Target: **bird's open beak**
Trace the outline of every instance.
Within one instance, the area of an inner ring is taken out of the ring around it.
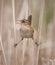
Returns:
[[[17,19],[16,24],[22,24],[22,20],[18,20]]]

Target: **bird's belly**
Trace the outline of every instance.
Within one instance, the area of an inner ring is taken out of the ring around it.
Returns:
[[[21,28],[20,30],[21,32],[21,36],[24,38],[32,38],[33,36],[33,31],[32,31],[28,29],[27,29],[23,28],[25,29]]]

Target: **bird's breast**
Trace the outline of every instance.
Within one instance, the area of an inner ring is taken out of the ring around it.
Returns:
[[[20,30],[21,36],[24,38],[32,38],[33,36],[33,32],[34,32],[32,28],[33,27],[22,26]]]

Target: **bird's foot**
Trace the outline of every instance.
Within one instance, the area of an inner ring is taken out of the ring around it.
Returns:
[[[40,45],[36,42],[34,43],[38,46]]]
[[[15,42],[14,47],[17,47],[18,44],[16,43]]]

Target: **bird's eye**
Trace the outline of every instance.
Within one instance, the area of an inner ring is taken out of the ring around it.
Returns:
[[[25,22],[23,19],[23,24]]]
[[[19,22],[23,23],[26,21],[22,20]]]
[[[24,19],[24,23],[26,20],[27,19]]]

